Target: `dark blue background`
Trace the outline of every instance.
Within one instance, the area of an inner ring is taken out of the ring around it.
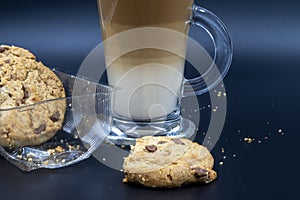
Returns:
[[[146,199],[239,199],[297,199],[297,190],[300,184],[299,165],[299,148],[300,80],[300,22],[299,1],[293,0],[280,1],[274,0],[258,1],[260,0],[247,1],[229,0],[225,1],[207,0],[202,0],[200,5],[214,12],[223,20],[230,32],[234,45],[234,58],[231,69],[224,81],[226,87],[228,104],[227,120],[220,140],[212,152],[216,159],[215,167],[219,174],[219,178],[212,184],[205,186],[194,186],[185,188],[169,190],[153,190],[122,184],[122,174],[106,167],[92,158],[70,167],[56,170],[40,170],[28,173],[22,172],[0,157],[0,199],[117,199],[133,199],[137,198]],[[36,54],[39,60],[52,67],[62,67],[71,71],[75,72],[87,54],[101,41],[101,37],[96,0],[54,0],[50,1],[32,0],[1,0],[0,5],[0,44],[6,44],[26,47]],[[243,142],[244,137],[256,138],[251,144]],[[284,135],[278,133],[278,129],[283,129]],[[225,147],[225,153],[220,152],[221,147]],[[223,166],[218,165],[220,161],[224,162]],[[199,100],[206,99],[204,94]],[[256,142],[261,139],[261,143]]]

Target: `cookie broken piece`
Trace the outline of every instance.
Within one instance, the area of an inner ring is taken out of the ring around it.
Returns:
[[[213,169],[214,160],[207,148],[187,139],[178,139],[162,136],[145,136],[147,137],[140,138],[136,140],[136,145],[131,147],[131,152],[129,156],[124,159],[123,168],[125,177],[122,182],[129,183],[135,183],[143,185],[147,187],[162,188],[171,188],[194,183],[209,183],[216,179],[217,174]]]
[[[30,52],[23,48],[14,46],[0,45],[0,132],[0,145],[4,147],[15,148],[23,146],[30,146],[42,144],[53,137],[57,131],[61,129],[66,108],[65,95],[64,87],[58,77],[47,67],[41,62],[37,61],[35,56]]]

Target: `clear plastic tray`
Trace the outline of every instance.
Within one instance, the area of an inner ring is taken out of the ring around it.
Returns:
[[[26,146],[15,149],[5,148],[0,146],[0,154],[13,164],[22,170],[28,171],[40,168],[59,168],[73,164],[88,158],[104,141],[106,137],[110,132],[111,128],[111,119],[110,100],[112,89],[106,85],[102,85],[92,81],[87,80],[86,78],[70,75],[57,70],[53,70],[55,74],[59,77],[63,84],[66,92],[66,98],[49,100],[26,106],[7,109],[0,109],[0,116],[4,116],[10,112],[12,112],[17,115],[25,115],[30,112],[38,111],[46,107],[55,109],[56,103],[66,103],[66,110],[64,120],[62,127],[53,138],[42,144],[37,146]]]

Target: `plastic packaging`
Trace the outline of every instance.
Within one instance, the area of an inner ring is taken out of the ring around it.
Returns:
[[[111,119],[110,100],[112,89],[109,87],[86,79],[86,78],[70,75],[57,70],[53,70],[55,74],[59,77],[64,86],[66,93],[66,98],[49,100],[26,106],[18,107],[7,109],[0,109],[0,116],[4,116],[10,112],[19,115],[25,115],[29,112],[39,111],[45,107],[50,108],[54,108],[57,103],[66,103],[66,110],[64,120],[62,127],[53,138],[40,145],[34,146],[26,146],[15,149],[5,148],[0,146],[0,154],[13,164],[22,170],[29,171],[41,168],[58,168],[74,164],[87,158],[104,142],[106,137],[111,132]]]

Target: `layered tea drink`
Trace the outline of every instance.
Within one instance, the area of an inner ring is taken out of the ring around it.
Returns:
[[[164,50],[156,49],[140,49],[129,52],[117,59],[107,67],[108,77],[109,84],[118,88],[114,94],[113,107],[114,117],[121,117],[130,118],[134,120],[155,120],[177,111],[177,105],[182,85],[184,66],[184,58]],[[187,35],[188,27],[188,23],[191,13],[192,0],[98,0],[103,40],[105,40],[121,32],[143,27],[158,27],[171,29]],[[105,46],[105,56],[113,56],[121,51],[120,48],[125,48],[108,42]],[[181,41],[173,41],[175,45],[179,46],[182,52],[185,52],[186,42],[183,38]],[[161,40],[158,36],[157,40]]]

